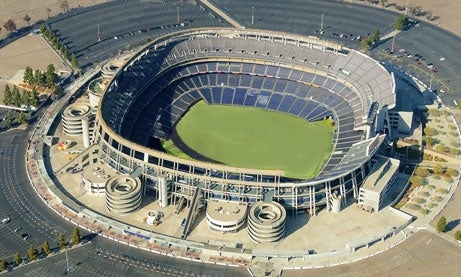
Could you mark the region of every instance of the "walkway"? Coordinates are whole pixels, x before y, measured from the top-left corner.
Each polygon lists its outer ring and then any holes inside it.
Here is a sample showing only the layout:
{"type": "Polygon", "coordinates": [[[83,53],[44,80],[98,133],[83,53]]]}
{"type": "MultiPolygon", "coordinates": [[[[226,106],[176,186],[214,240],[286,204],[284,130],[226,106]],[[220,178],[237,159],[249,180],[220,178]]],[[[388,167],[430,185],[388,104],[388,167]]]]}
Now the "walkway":
{"type": "Polygon", "coordinates": [[[241,29],[245,29],[245,27],[241,25],[236,21],[229,16],[224,12],[217,7],[215,6],[207,0],[199,0],[201,3],[217,14],[222,18],[228,22],[230,24],[236,28],[241,29]]]}

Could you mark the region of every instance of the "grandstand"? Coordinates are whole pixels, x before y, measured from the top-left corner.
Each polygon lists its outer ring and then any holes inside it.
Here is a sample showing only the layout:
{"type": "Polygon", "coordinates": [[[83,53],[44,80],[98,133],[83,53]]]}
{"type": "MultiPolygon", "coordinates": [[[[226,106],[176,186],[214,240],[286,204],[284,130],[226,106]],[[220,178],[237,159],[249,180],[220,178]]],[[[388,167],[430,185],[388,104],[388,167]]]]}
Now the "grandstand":
{"type": "Polygon", "coordinates": [[[155,186],[158,176],[166,174],[173,184],[172,194],[185,189],[202,189],[206,199],[218,199],[254,203],[270,196],[288,209],[308,208],[315,213],[315,208],[324,205],[329,206],[329,199],[334,191],[345,198],[349,195],[358,196],[358,188],[372,167],[371,159],[389,131],[387,110],[395,106],[395,86],[393,77],[376,61],[357,51],[346,48],[338,44],[313,37],[257,30],[240,30],[224,28],[201,28],[170,33],[156,39],[141,50],[125,64],[112,80],[102,97],[97,118],[97,141],[101,147],[101,159],[120,172],[128,173],[139,167],[143,168],[143,179],[155,186]],[[280,170],[249,169],[182,159],[156,150],[151,147],[153,141],[168,138],[174,126],[187,111],[189,106],[202,99],[209,104],[247,106],[286,113],[312,121],[331,118],[335,124],[334,151],[318,175],[308,180],[297,180],[286,178],[280,170]]]}

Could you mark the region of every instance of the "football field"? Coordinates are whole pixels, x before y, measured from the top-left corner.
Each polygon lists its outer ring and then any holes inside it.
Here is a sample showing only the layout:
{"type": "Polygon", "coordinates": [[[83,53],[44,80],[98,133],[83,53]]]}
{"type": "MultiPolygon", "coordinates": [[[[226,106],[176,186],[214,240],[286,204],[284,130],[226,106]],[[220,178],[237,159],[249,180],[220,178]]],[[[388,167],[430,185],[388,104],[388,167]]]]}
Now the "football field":
{"type": "Polygon", "coordinates": [[[311,122],[283,113],[254,108],[237,106],[209,105],[202,100],[190,108],[175,128],[183,143],[201,155],[231,166],[262,169],[277,169],[284,170],[286,177],[305,179],[313,177],[317,174],[332,151],[332,139],[334,128],[330,120],[311,122]]]}

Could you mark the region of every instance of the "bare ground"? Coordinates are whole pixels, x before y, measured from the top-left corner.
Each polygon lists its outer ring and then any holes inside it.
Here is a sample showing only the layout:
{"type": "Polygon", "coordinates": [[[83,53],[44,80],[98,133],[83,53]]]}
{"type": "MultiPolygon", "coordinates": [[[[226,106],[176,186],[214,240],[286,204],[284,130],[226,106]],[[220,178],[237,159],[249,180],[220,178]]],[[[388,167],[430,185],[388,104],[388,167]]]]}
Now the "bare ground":
{"type": "MultiPolygon", "coordinates": [[[[459,12],[461,9],[461,1],[457,0],[388,0],[386,5],[389,10],[397,11],[396,6],[400,6],[405,7],[408,2],[408,7],[421,7],[421,11],[425,12],[432,15],[432,19],[431,23],[448,30],[460,36],[461,36],[461,17],[459,16],[459,12]]],[[[346,1],[358,3],[367,3],[363,0],[346,0],[346,1]]],[[[421,16],[417,18],[421,19],[419,20],[429,21],[425,16],[421,16]]],[[[382,8],[382,1],[380,0],[380,2],[376,7],[382,8]]]]}

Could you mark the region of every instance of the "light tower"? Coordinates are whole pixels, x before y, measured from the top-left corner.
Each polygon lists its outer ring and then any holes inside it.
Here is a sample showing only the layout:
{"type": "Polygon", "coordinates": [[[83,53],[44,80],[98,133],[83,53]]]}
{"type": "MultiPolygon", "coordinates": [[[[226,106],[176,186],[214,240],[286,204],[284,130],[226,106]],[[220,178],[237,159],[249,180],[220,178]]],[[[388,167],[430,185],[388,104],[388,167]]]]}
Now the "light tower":
{"type": "Polygon", "coordinates": [[[177,19],[176,20],[178,24],[180,21],[179,8],[179,7],[180,6],[176,7],[177,15],[177,19]]]}
{"type": "Polygon", "coordinates": [[[101,25],[97,24],[97,41],[100,42],[101,40],[100,30],[100,26],[101,25]]]}
{"type": "Polygon", "coordinates": [[[322,12],[321,18],[321,22],[320,31],[323,31],[323,25],[324,15],[322,12]]]}

